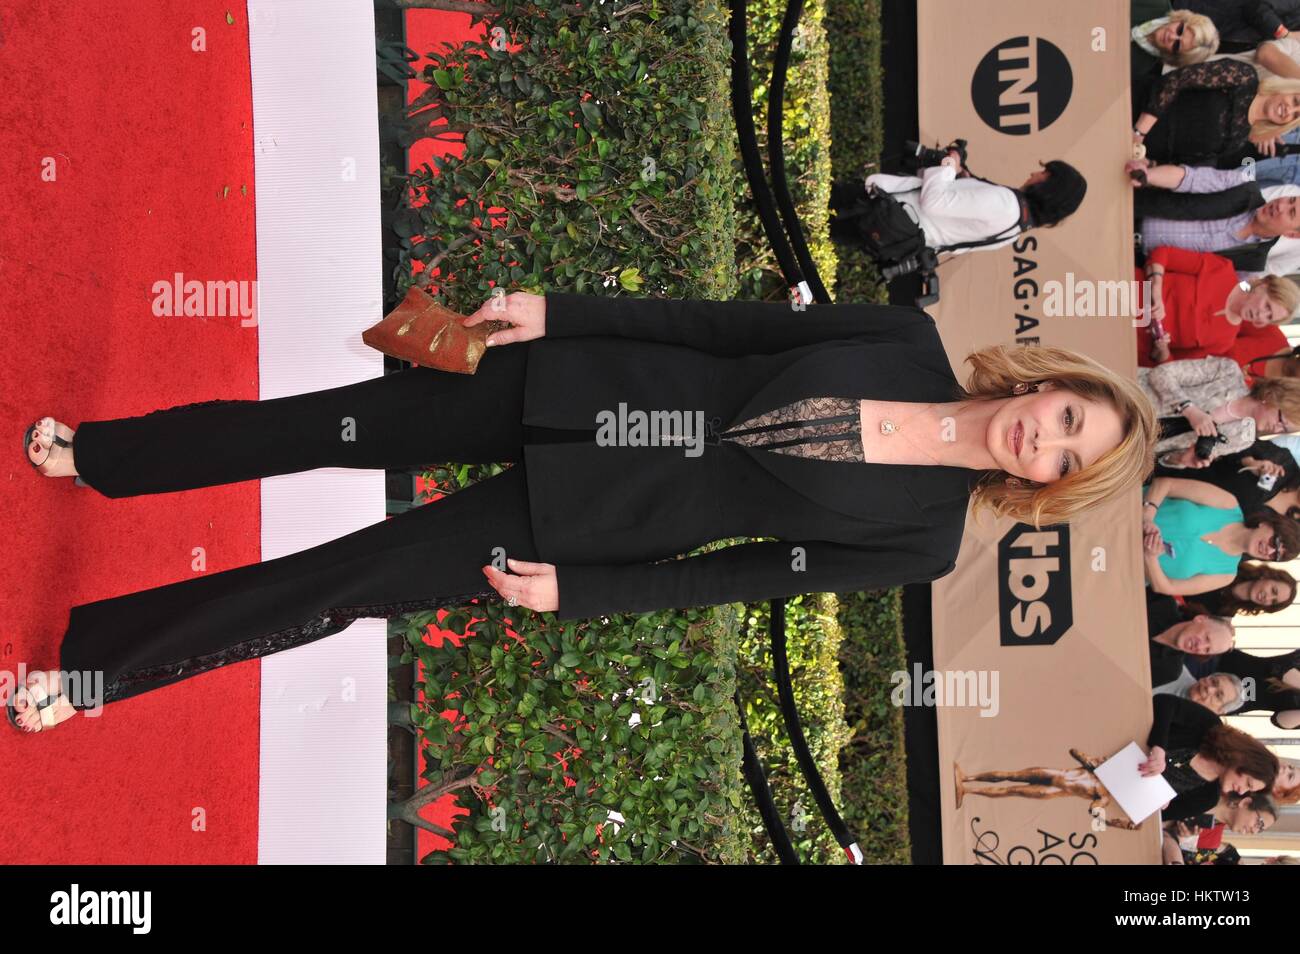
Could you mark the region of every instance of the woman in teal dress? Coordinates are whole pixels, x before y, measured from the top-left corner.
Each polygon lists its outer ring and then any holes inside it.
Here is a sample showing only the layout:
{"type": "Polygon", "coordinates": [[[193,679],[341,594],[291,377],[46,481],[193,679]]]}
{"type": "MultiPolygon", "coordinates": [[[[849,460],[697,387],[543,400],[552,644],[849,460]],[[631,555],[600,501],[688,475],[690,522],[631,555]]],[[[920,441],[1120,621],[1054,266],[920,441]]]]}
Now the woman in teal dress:
{"type": "Polygon", "coordinates": [[[1144,486],[1144,558],[1148,583],[1155,592],[1173,595],[1200,594],[1232,583],[1242,557],[1268,561],[1289,561],[1300,552],[1300,524],[1268,507],[1245,516],[1231,493],[1208,482],[1161,476],[1144,486]]]}

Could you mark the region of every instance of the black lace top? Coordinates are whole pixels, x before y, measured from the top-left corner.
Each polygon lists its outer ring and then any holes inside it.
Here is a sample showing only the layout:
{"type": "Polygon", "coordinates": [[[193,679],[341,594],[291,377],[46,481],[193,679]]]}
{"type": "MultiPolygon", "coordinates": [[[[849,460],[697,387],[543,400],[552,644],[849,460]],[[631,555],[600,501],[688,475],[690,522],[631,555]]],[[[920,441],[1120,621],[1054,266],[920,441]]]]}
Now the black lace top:
{"type": "Polygon", "coordinates": [[[1215,60],[1173,70],[1163,75],[1153,88],[1145,110],[1158,118],[1144,140],[1148,157],[1157,161],[1194,164],[1235,165],[1243,155],[1255,155],[1249,141],[1250,125],[1248,110],[1258,91],[1258,74],[1250,64],[1234,60],[1215,60]]]}
{"type": "Polygon", "coordinates": [[[865,462],[860,425],[860,400],[825,397],[802,400],[750,418],[720,434],[720,438],[748,446],[806,457],[837,461],[865,462]]]}
{"type": "MultiPolygon", "coordinates": [[[[801,400],[749,418],[721,431],[722,419],[717,417],[704,419],[704,444],[720,445],[723,440],[733,444],[799,456],[826,460],[865,463],[860,424],[860,399],[822,397],[801,400]]],[[[596,429],[571,429],[524,425],[525,443],[554,443],[591,441],[596,439],[596,429]]],[[[659,433],[659,443],[674,446],[700,440],[699,434],[659,433]]]]}
{"type": "Polygon", "coordinates": [[[1206,779],[1199,775],[1191,765],[1191,761],[1197,753],[1199,749],[1188,747],[1170,749],[1166,753],[1166,767],[1162,775],[1178,795],[1199,788],[1207,783],[1206,779]]]}

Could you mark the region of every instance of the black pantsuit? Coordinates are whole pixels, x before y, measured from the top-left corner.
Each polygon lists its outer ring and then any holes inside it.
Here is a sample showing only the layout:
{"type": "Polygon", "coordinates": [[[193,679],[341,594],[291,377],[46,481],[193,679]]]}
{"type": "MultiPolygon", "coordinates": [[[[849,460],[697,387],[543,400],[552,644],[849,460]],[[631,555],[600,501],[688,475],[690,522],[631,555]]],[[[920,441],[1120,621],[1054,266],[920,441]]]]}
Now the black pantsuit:
{"type": "MultiPolygon", "coordinates": [[[[388,615],[468,602],[474,595],[499,598],[480,570],[499,546],[512,558],[536,561],[522,463],[515,463],[504,473],[321,545],[283,557],[73,607],[59,662],[63,671],[104,671],[105,702],[128,697],[221,665],[289,648],[342,630],[358,617],[388,615]]],[[[110,497],[169,492],[324,467],[404,468],[449,461],[469,463],[520,461],[523,438],[521,411],[525,350],[506,346],[487,356],[474,376],[414,368],[347,386],[271,400],[214,401],[153,412],[140,417],[81,423],[74,439],[77,467],[87,485],[110,497]],[[346,418],[355,419],[355,442],[342,440],[346,418]]]]}
{"type": "Polygon", "coordinates": [[[933,319],[918,309],[879,305],[815,305],[796,315],[786,303],[630,299],[547,293],[544,337],[489,350],[472,377],[415,369],[342,388],[266,401],[220,401],[169,409],[130,419],[81,423],[73,443],[84,482],[108,496],[166,492],[323,467],[409,467],[440,462],[514,462],[508,471],[445,498],[301,553],[73,608],[61,655],[65,671],[102,670],[109,702],[227,663],[264,655],[339,631],[355,619],[463,603],[477,595],[498,599],[480,570],[500,547],[510,557],[554,565],[560,621],[823,592],[845,592],[932,580],[952,571],[963,533],[972,472],[962,468],[810,459],[721,439],[739,421],[811,398],[872,399],[921,404],[956,399],[961,393],[933,319]],[[686,453],[681,445],[603,440],[592,425],[621,406],[643,410],[678,409],[708,421],[701,453],[686,453]],[[775,538],[674,560],[709,541],[746,536],[775,538]],[[355,442],[341,439],[348,422],[355,424],[355,442]]]}

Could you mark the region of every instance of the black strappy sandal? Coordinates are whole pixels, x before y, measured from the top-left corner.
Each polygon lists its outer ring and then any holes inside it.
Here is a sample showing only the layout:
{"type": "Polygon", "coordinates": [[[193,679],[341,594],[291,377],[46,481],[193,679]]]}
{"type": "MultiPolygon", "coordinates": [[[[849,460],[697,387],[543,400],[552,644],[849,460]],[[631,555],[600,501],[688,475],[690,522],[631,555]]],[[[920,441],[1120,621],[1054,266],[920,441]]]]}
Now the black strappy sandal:
{"type": "MultiPolygon", "coordinates": [[[[37,421],[30,426],[24,434],[23,445],[24,455],[33,468],[42,474],[48,476],[53,464],[57,463],[72,445],[75,433],[65,425],[57,421],[53,421],[54,427],[53,439],[45,457],[39,464],[33,461],[28,452],[32,442],[39,435],[38,426],[41,422],[37,421]]],[[[74,482],[78,486],[88,486],[78,474],[74,482]]]]}
{"type": "Polygon", "coordinates": [[[15,730],[28,735],[30,731],[41,732],[66,720],[55,720],[54,715],[54,705],[62,696],[62,686],[56,683],[54,693],[48,693],[43,686],[26,684],[18,688],[6,706],[8,720],[15,730]],[[40,729],[27,730],[18,721],[19,715],[16,706],[17,694],[25,691],[38,712],[40,729]],[[39,692],[40,698],[36,698],[39,692]]]}

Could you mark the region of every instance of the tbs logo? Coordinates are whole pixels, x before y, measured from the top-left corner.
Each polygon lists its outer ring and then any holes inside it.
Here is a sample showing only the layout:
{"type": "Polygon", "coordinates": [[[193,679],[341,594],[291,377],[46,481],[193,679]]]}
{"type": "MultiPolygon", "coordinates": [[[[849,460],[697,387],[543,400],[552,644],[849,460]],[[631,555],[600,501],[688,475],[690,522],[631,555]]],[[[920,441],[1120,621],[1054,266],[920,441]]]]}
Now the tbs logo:
{"type": "Polygon", "coordinates": [[[1069,524],[1048,525],[1039,530],[1027,524],[1017,523],[998,543],[1000,643],[1005,646],[1053,645],[1069,631],[1073,623],[1069,524]]]}

